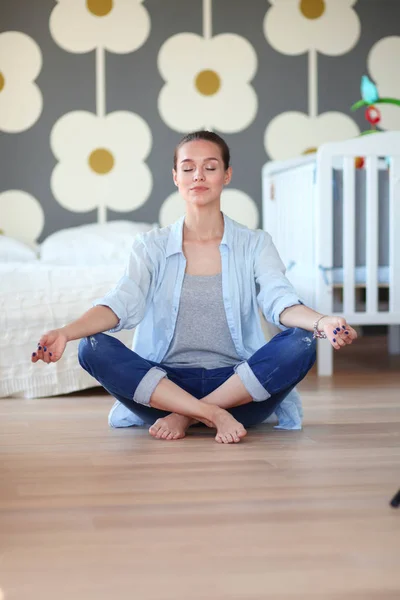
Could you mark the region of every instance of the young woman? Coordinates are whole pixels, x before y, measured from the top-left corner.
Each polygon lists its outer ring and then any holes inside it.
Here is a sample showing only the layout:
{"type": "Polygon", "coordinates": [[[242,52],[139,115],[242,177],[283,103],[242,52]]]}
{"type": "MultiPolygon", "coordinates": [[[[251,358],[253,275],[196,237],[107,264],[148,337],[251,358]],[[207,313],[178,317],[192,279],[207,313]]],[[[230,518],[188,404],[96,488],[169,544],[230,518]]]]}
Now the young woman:
{"type": "Polygon", "coordinates": [[[250,230],[228,218],[220,209],[221,192],[231,179],[230,152],[224,140],[214,133],[202,131],[185,136],[174,152],[173,180],[185,202],[185,215],[171,226],[153,230],[134,239],[126,273],[112,290],[80,318],[62,328],[44,333],[31,361],[55,362],[60,359],[68,341],[82,338],[79,347],[79,363],[112,395],[151,427],[150,434],[158,439],[172,440],[184,437],[188,427],[199,421],[217,430],[215,441],[222,443],[239,442],[246,434],[245,428],[264,421],[307,373],[315,361],[315,337],[326,337],[337,351],[358,337],[343,318],[322,315],[303,305],[284,274],[284,267],[268,233],[260,230],[250,230]],[[266,344],[259,318],[259,306],[267,319],[284,330],[266,344]],[[105,333],[136,327],[132,350],[105,333]]]}

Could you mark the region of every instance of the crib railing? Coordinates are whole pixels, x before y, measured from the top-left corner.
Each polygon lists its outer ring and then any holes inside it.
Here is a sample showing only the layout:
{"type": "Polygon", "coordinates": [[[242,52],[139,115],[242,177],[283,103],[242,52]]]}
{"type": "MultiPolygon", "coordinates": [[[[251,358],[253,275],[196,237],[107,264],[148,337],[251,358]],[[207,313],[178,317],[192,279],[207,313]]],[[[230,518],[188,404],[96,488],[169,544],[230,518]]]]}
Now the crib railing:
{"type": "MultiPolygon", "coordinates": [[[[338,160],[342,162],[343,180],[343,310],[339,312],[355,324],[400,323],[400,171],[400,137],[398,132],[388,132],[336,143],[322,145],[317,154],[317,176],[316,180],[317,192],[316,211],[317,235],[316,260],[321,269],[328,269],[332,267],[335,230],[333,219],[333,169],[338,160]],[[378,259],[379,245],[378,234],[379,212],[378,175],[382,156],[388,162],[389,170],[389,276],[387,284],[389,297],[389,304],[386,310],[382,310],[378,302],[378,259]],[[359,156],[365,157],[366,183],[366,238],[365,285],[366,301],[364,310],[359,310],[356,304],[356,272],[355,249],[356,223],[355,197],[356,191],[355,178],[356,174],[355,159],[359,156]]],[[[317,277],[317,290],[316,305],[320,312],[333,313],[333,282],[329,283],[321,277],[317,277]]]]}
{"type": "MultiPolygon", "coordinates": [[[[370,325],[381,324],[389,326],[388,345],[390,353],[400,353],[400,131],[371,134],[347,141],[321,145],[316,156],[307,156],[285,161],[267,163],[263,169],[263,228],[270,232],[287,268],[287,275],[304,301],[323,314],[335,314],[346,317],[352,325],[370,325]],[[355,165],[355,157],[365,158],[364,170],[358,172],[355,165]]],[[[331,376],[333,368],[333,352],[330,344],[322,340],[318,345],[318,374],[331,376]]]]}

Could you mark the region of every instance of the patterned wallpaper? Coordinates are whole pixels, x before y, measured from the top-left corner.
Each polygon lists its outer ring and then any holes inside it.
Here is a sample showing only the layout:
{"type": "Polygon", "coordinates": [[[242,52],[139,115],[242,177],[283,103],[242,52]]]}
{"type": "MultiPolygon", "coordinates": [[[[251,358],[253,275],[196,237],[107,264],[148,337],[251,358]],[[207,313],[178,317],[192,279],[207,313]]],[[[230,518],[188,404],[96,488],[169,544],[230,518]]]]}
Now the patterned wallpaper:
{"type": "MultiPolygon", "coordinates": [[[[91,222],[124,219],[170,224],[183,213],[183,202],[174,188],[171,175],[173,149],[183,133],[204,127],[222,134],[231,147],[234,173],[232,183],[223,193],[222,206],[227,215],[253,228],[261,224],[261,166],[269,159],[283,159],[311,151],[324,142],[357,136],[364,122],[362,113],[350,113],[350,105],[358,99],[361,74],[367,74],[377,83],[381,96],[400,96],[400,2],[394,0],[165,0],[1,0],[0,15],[0,228],[7,234],[30,243],[41,241],[57,229],[91,222]]],[[[382,129],[400,129],[400,111],[395,107],[382,107],[382,129]]]]}

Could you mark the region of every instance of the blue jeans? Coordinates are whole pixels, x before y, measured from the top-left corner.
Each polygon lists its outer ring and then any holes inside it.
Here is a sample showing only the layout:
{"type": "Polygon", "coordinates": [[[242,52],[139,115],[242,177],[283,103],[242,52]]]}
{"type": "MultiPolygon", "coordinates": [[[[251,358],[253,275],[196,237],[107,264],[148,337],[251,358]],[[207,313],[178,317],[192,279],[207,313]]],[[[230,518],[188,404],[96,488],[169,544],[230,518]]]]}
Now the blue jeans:
{"type": "Polygon", "coordinates": [[[151,395],[162,378],[166,377],[194,397],[200,399],[214,391],[236,372],[253,399],[251,403],[227,409],[245,428],[261,423],[270,416],[289,393],[305,376],[314,364],[316,357],[316,344],[310,332],[297,328],[286,330],[278,334],[251,356],[248,360],[233,366],[212,369],[196,368],[179,368],[171,367],[144,359],[114,337],[101,333],[84,338],[80,341],[78,354],[80,365],[92,376],[113,396],[146,423],[153,424],[157,419],[171,413],[154,408],[149,405],[151,395]]]}

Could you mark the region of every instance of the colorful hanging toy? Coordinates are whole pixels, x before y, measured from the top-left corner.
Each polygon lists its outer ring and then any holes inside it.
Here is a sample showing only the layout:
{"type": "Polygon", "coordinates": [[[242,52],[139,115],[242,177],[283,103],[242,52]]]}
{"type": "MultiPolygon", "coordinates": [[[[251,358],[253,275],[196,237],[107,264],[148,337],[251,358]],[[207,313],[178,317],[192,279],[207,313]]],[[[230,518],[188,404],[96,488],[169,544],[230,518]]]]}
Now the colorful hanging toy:
{"type": "MultiPolygon", "coordinates": [[[[362,99],[352,105],[351,110],[354,111],[362,107],[367,107],[365,111],[365,118],[370,124],[370,129],[364,131],[359,135],[363,135],[380,132],[377,127],[381,120],[381,111],[374,105],[381,103],[392,104],[400,107],[400,100],[393,98],[380,98],[377,86],[370,80],[368,76],[363,75],[361,79],[361,85],[360,87],[362,99]]],[[[363,157],[356,157],[355,162],[356,168],[363,168],[365,162],[363,157]]]]}
{"type": "Polygon", "coordinates": [[[379,110],[375,105],[381,103],[396,105],[400,107],[400,100],[393,98],[380,98],[377,86],[370,80],[368,76],[363,75],[361,79],[361,95],[362,99],[353,104],[351,108],[353,111],[366,106],[365,117],[371,126],[368,130],[361,132],[362,135],[379,132],[376,127],[381,120],[381,114],[379,110]]]}

